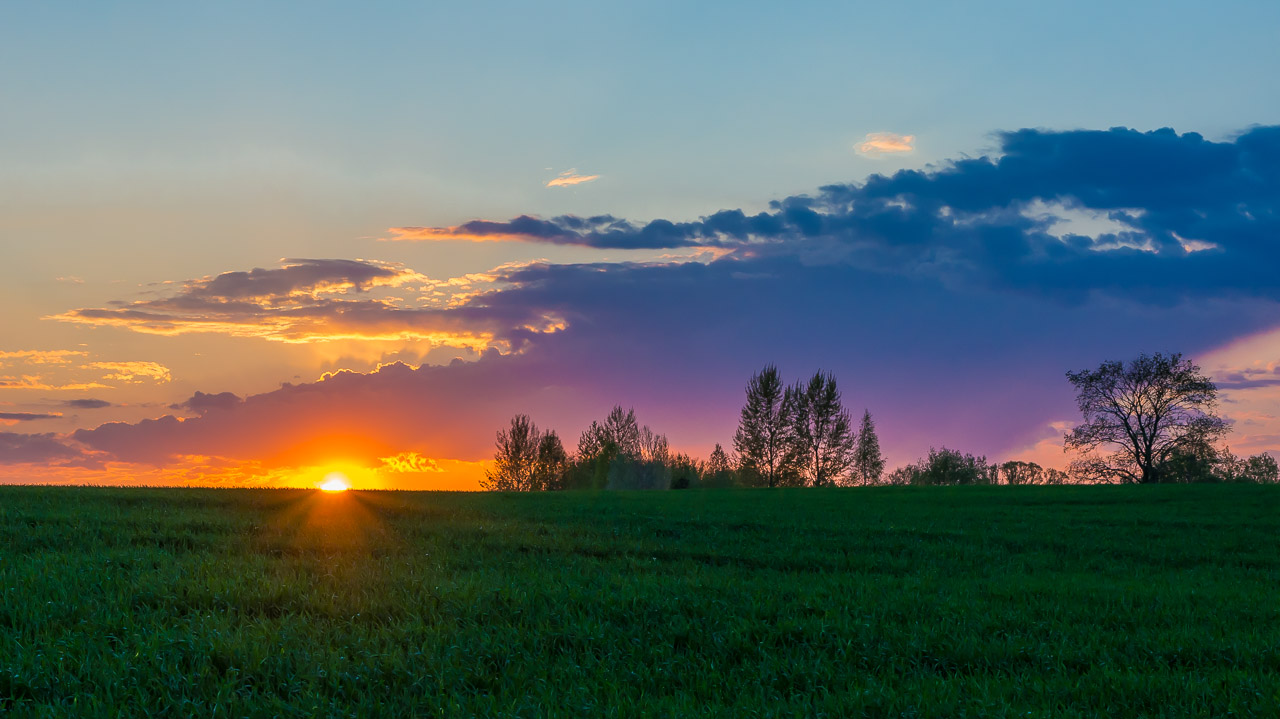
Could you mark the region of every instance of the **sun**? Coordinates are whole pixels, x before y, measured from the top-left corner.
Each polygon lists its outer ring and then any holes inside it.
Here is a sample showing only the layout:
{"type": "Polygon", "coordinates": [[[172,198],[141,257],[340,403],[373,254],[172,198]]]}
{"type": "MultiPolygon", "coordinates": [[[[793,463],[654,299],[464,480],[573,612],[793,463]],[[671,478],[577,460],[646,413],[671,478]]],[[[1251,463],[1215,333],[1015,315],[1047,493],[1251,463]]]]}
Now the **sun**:
{"type": "Polygon", "coordinates": [[[346,475],[340,472],[332,472],[325,476],[324,480],[318,487],[325,492],[341,492],[350,489],[350,482],[346,475]]]}

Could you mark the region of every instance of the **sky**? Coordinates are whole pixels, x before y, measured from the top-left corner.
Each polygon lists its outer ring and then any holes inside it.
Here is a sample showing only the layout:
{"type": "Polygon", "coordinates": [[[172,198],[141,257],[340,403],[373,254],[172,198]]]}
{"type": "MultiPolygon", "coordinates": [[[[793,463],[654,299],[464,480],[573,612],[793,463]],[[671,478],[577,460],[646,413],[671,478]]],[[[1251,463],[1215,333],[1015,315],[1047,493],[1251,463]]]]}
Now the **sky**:
{"type": "Polygon", "coordinates": [[[611,3],[158,3],[7,4],[0,16],[0,482],[315,486],[335,470],[366,488],[474,489],[493,451],[494,433],[519,412],[575,445],[580,432],[618,403],[695,457],[731,443],[748,378],[772,362],[789,382],[832,371],[851,413],[871,412],[891,467],[940,447],[1065,467],[1061,436],[1079,418],[1065,373],[1149,352],[1183,352],[1218,383],[1234,453],[1280,452],[1280,178],[1280,4],[1183,2],[611,3]]]}

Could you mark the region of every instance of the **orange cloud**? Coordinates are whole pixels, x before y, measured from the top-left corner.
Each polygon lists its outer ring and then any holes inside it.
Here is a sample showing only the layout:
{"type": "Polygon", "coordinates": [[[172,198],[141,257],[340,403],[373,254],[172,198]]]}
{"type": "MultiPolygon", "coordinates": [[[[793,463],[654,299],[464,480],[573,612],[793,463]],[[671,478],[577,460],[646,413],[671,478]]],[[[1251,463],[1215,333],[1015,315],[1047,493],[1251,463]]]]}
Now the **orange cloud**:
{"type": "MultiPolygon", "coordinates": [[[[495,307],[487,302],[481,283],[501,284],[503,274],[515,270],[499,268],[489,275],[469,275],[456,282],[438,282],[398,265],[362,261],[312,260],[290,262],[277,270],[227,273],[176,284],[171,294],[129,302],[112,302],[112,306],[71,310],[48,319],[87,325],[123,327],[140,333],[167,336],[195,333],[211,333],[291,343],[310,343],[342,340],[415,341],[478,352],[493,348],[503,351],[519,351],[529,329],[543,333],[563,330],[564,318],[524,306],[495,307]],[[410,300],[429,306],[405,307],[410,300]],[[418,287],[404,287],[412,281],[418,287]]],[[[162,378],[165,374],[158,369],[132,363],[94,363],[97,368],[113,370],[111,378],[131,381],[138,377],[162,378]]]]}
{"type": "Polygon", "coordinates": [[[94,382],[75,382],[63,384],[54,383],[46,380],[40,375],[23,375],[19,377],[0,377],[0,389],[14,389],[52,391],[74,391],[96,389],[110,389],[112,386],[94,382]]]}
{"type": "Polygon", "coordinates": [[[404,227],[393,227],[388,230],[393,236],[381,239],[391,241],[457,241],[480,242],[502,242],[531,241],[530,237],[524,234],[495,232],[491,233],[480,233],[471,231],[465,226],[430,227],[416,226],[406,226],[404,227]]]}
{"type": "Polygon", "coordinates": [[[18,360],[26,364],[68,364],[71,357],[85,356],[89,353],[83,351],[61,350],[21,350],[17,351],[0,351],[0,364],[7,360],[18,360]]]}
{"type": "Polygon", "coordinates": [[[425,457],[414,451],[408,451],[399,453],[390,457],[379,458],[386,470],[397,473],[418,473],[427,472],[438,473],[444,471],[435,460],[425,457]]]}
{"type": "Polygon", "coordinates": [[[913,144],[915,139],[914,135],[903,135],[887,132],[876,132],[866,134],[864,141],[856,145],[858,152],[864,155],[873,156],[911,152],[914,148],[913,144]]]}
{"type": "Polygon", "coordinates": [[[575,168],[561,173],[557,177],[549,181],[546,185],[547,188],[572,186],[594,181],[599,179],[600,175],[577,175],[575,168]]]}
{"type": "Polygon", "coordinates": [[[129,361],[127,362],[94,362],[87,365],[88,368],[99,369],[107,372],[105,378],[134,383],[138,383],[146,379],[162,383],[171,381],[171,373],[168,368],[158,363],[146,361],[129,361]]]}

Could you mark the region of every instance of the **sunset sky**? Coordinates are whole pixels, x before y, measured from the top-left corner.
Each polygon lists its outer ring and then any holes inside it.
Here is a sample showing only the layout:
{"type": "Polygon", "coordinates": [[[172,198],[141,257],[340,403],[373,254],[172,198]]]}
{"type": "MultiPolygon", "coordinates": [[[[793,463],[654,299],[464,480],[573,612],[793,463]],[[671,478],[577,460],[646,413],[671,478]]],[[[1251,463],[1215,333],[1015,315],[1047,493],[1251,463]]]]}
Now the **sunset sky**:
{"type": "Polygon", "coordinates": [[[1249,2],[683,3],[390,3],[337,4],[13,3],[0,11],[0,482],[316,485],[338,470],[360,488],[475,489],[497,430],[519,411],[558,431],[572,450],[582,429],[619,403],[695,457],[731,442],[749,375],[771,362],[790,380],[833,371],[851,412],[871,411],[892,468],[938,447],[1063,467],[1062,434],[1078,416],[1064,373],[1147,352],[1185,352],[1219,384],[1236,454],[1280,451],[1280,2],[1249,2]]]}

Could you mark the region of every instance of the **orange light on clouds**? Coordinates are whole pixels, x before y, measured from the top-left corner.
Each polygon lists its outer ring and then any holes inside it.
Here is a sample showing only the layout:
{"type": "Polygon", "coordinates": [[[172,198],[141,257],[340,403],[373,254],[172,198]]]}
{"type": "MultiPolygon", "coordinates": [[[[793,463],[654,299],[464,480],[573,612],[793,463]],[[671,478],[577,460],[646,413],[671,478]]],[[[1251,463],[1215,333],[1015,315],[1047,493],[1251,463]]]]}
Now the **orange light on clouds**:
{"type": "Polygon", "coordinates": [[[600,175],[578,175],[575,168],[561,173],[555,178],[549,181],[545,186],[549,188],[556,187],[566,187],[591,182],[599,179],[600,175]]]}
{"type": "Polygon", "coordinates": [[[914,148],[913,144],[915,139],[914,135],[903,135],[887,132],[876,132],[866,134],[864,141],[856,145],[858,152],[864,155],[871,156],[911,152],[914,148]]]}

